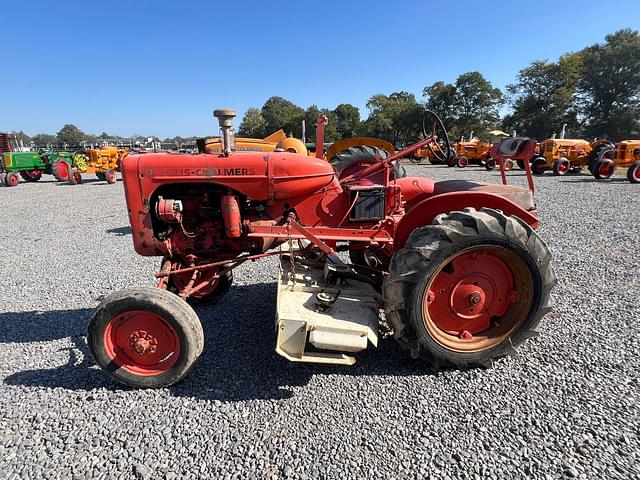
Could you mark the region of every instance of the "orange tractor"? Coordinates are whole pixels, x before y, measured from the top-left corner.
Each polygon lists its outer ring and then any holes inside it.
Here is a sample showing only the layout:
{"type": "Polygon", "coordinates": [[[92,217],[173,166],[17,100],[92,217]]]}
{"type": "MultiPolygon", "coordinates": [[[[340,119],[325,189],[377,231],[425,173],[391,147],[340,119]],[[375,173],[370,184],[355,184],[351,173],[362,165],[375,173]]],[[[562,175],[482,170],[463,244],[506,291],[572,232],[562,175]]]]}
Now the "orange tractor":
{"type": "Polygon", "coordinates": [[[554,175],[564,175],[570,172],[580,172],[586,165],[591,170],[599,155],[605,150],[612,147],[612,143],[606,140],[597,140],[590,143],[586,140],[578,139],[561,139],[551,138],[541,142],[540,155],[532,161],[532,171],[536,174],[541,174],[548,170],[552,170],[554,175]]]}
{"type": "Polygon", "coordinates": [[[69,182],[74,185],[82,183],[82,173],[94,173],[99,180],[103,180],[110,184],[114,184],[117,180],[117,176],[116,172],[120,170],[121,161],[128,155],[128,150],[112,146],[105,146],[99,149],[88,149],[85,154],[81,155],[76,158],[75,166],[71,169],[69,177],[69,182]]]}
{"type": "MultiPolygon", "coordinates": [[[[285,131],[281,129],[273,133],[262,139],[258,139],[243,137],[239,137],[235,139],[236,151],[257,151],[264,152],[285,151],[302,155],[308,155],[308,151],[305,145],[301,140],[286,136],[285,131]]],[[[198,148],[205,153],[220,153],[222,150],[222,142],[220,137],[212,137],[205,139],[198,140],[201,144],[198,148]]]]}
{"type": "Polygon", "coordinates": [[[456,155],[448,161],[447,165],[451,167],[456,166],[463,168],[471,164],[476,165],[485,165],[490,169],[496,166],[492,159],[491,160],[490,153],[493,144],[477,139],[469,141],[456,143],[453,145],[456,155]]]}
{"type": "Polygon", "coordinates": [[[623,168],[627,168],[627,177],[630,182],[635,183],[640,183],[640,140],[624,140],[602,151],[599,156],[592,170],[593,175],[597,179],[607,179],[611,177],[617,167],[623,168]]]}

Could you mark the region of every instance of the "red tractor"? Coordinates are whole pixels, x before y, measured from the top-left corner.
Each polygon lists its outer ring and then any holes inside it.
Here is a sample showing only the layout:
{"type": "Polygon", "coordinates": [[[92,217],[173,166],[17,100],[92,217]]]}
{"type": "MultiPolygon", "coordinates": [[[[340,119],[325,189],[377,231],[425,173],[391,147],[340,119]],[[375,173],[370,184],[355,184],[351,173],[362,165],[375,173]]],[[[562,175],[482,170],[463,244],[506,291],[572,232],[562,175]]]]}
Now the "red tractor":
{"type": "MultiPolygon", "coordinates": [[[[451,149],[445,128],[435,113],[423,140],[389,157],[334,166],[325,160],[287,152],[235,152],[232,125],[235,111],[224,109],[213,112],[220,122],[223,152],[207,154],[156,153],[130,156],[123,160],[122,171],[135,251],[141,255],[162,257],[157,287],[128,288],[105,297],[95,311],[88,326],[88,345],[99,366],[118,381],[134,387],[164,387],[181,380],[194,365],[204,347],[202,324],[189,303],[217,302],[231,287],[233,269],[242,263],[274,255],[280,255],[276,324],[276,352],[292,361],[332,364],[354,364],[352,353],[378,343],[378,326],[382,322],[392,330],[396,340],[412,357],[454,367],[489,366],[534,334],[540,320],[550,309],[550,291],[556,283],[548,247],[537,234],[538,218],[532,190],[513,186],[454,180],[436,182],[422,177],[396,178],[393,162],[428,144],[448,153],[451,149]]],[[[317,151],[323,153],[323,124],[319,121],[317,151]]]]}

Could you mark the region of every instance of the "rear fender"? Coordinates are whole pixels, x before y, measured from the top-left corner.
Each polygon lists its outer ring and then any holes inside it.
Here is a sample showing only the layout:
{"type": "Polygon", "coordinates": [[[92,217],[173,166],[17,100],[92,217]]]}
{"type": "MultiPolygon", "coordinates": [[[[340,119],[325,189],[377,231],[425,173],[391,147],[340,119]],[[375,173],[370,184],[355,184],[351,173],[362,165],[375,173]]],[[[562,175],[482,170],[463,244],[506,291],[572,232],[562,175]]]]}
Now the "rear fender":
{"type": "Polygon", "coordinates": [[[409,236],[416,228],[432,224],[433,220],[440,214],[455,211],[461,211],[465,208],[471,207],[476,209],[487,208],[501,210],[505,215],[518,217],[533,228],[537,228],[539,222],[535,212],[528,211],[507,199],[497,194],[482,192],[452,192],[425,199],[418,203],[405,214],[399,222],[396,229],[394,244],[394,250],[398,250],[404,246],[409,236]]]}

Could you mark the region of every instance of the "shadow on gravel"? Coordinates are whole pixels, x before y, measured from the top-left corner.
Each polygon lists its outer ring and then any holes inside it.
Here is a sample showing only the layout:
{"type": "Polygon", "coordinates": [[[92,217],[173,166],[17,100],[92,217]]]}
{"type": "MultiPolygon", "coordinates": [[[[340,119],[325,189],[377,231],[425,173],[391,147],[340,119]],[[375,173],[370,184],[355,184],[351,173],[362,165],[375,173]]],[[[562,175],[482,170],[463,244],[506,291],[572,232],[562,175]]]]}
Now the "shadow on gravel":
{"type": "Polygon", "coordinates": [[[131,226],[122,226],[124,227],[119,227],[111,229],[106,230],[106,232],[111,234],[115,236],[124,236],[129,235],[132,233],[131,226]]]}
{"type": "MultiPolygon", "coordinates": [[[[325,366],[291,363],[275,354],[275,284],[255,284],[234,287],[217,306],[197,308],[205,333],[205,349],[197,365],[183,381],[170,389],[172,395],[224,401],[239,401],[259,399],[283,399],[293,397],[293,387],[306,385],[314,375],[371,375],[378,376],[427,375],[435,373],[423,363],[412,360],[397,347],[392,339],[383,339],[379,348],[374,348],[357,355],[358,363],[351,367],[325,366]]],[[[0,343],[17,342],[40,342],[71,337],[74,346],[63,349],[68,351],[68,360],[66,364],[54,369],[25,370],[5,377],[4,384],[86,391],[102,388],[110,390],[126,390],[97,368],[88,350],[84,336],[87,323],[92,311],[88,309],[42,312],[24,312],[3,314],[0,318],[0,343]]]]}
{"type": "Polygon", "coordinates": [[[603,184],[610,183],[617,183],[615,184],[628,183],[630,186],[634,184],[631,184],[626,177],[619,177],[602,180],[597,179],[590,176],[586,177],[573,177],[569,179],[565,179],[558,181],[561,183],[599,183],[603,184]]]}

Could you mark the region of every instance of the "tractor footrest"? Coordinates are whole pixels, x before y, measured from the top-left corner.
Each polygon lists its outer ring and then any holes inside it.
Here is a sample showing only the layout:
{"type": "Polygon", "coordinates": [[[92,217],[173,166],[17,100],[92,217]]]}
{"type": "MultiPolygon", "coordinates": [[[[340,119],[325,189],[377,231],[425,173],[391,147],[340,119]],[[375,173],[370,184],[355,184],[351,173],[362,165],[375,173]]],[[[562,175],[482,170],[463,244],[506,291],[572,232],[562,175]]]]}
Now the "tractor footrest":
{"type": "Polygon", "coordinates": [[[355,363],[355,357],[345,354],[364,350],[370,341],[376,347],[378,342],[378,330],[382,301],[380,294],[370,284],[350,279],[344,283],[339,290],[334,286],[326,289],[323,285],[323,270],[298,263],[295,266],[295,284],[291,277],[291,266],[287,255],[281,258],[278,281],[276,327],[277,331],[276,353],[292,361],[318,363],[351,365],[355,363]]]}

